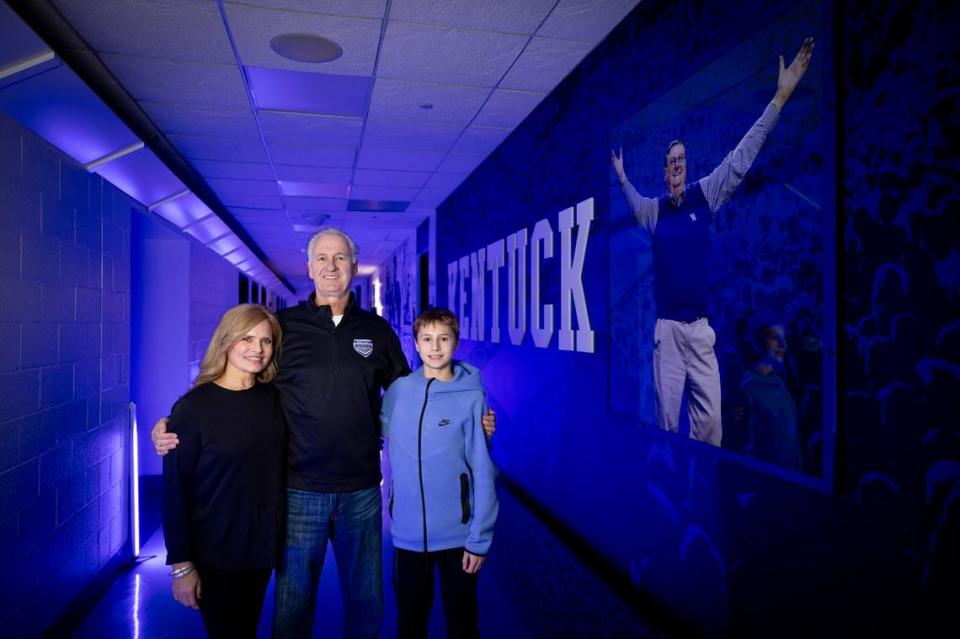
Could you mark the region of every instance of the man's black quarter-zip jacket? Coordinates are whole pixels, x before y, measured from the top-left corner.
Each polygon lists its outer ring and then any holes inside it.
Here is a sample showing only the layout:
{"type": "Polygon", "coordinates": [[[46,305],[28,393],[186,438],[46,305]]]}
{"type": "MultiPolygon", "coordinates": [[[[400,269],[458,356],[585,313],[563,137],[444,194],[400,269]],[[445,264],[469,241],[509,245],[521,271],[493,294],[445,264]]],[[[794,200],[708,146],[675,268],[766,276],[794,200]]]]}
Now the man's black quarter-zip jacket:
{"type": "Polygon", "coordinates": [[[280,391],[289,430],[287,486],[298,489],[319,492],[344,492],[374,487],[380,483],[380,422],[381,390],[410,371],[398,338],[386,320],[356,306],[352,295],[339,326],[334,326],[330,306],[315,305],[315,293],[309,299],[278,314],[283,331],[276,384],[280,391]]]}

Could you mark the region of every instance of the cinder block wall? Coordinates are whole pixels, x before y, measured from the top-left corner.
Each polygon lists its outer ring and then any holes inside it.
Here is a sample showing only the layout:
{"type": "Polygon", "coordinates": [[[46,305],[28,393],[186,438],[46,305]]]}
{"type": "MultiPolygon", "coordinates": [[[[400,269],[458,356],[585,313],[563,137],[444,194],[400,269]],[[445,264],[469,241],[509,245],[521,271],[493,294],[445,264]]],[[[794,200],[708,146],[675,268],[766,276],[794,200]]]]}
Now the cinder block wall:
{"type": "Polygon", "coordinates": [[[0,113],[0,439],[0,637],[37,636],[127,542],[128,465],[127,446],[130,356],[130,211],[140,206],[96,175],[88,173],[66,156],[0,113]]]}

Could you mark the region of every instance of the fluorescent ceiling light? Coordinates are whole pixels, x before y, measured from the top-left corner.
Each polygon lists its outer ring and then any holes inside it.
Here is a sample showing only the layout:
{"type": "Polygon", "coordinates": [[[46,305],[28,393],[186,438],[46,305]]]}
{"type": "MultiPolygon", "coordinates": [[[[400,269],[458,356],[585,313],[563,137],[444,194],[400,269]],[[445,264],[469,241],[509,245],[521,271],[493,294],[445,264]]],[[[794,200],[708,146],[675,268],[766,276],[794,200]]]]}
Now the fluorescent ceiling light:
{"type": "Polygon", "coordinates": [[[248,65],[245,69],[255,104],[258,108],[303,113],[316,113],[362,117],[366,116],[372,78],[365,76],[342,75],[263,68],[248,65]]]}
{"type": "Polygon", "coordinates": [[[119,149],[83,165],[87,171],[92,171],[112,161],[123,157],[144,148],[144,144],[141,140],[119,149]]]}
{"type": "Polygon", "coordinates": [[[147,207],[148,210],[152,212],[156,209],[164,205],[174,201],[191,193],[190,189],[185,189],[181,191],[176,193],[175,193],[152,204],[147,207]]]}
{"type": "Polygon", "coordinates": [[[9,64],[0,67],[0,80],[55,59],[55,55],[53,51],[46,51],[22,58],[9,64]]]}
{"type": "Polygon", "coordinates": [[[283,181],[279,182],[283,194],[287,196],[305,196],[316,197],[345,198],[349,195],[350,187],[350,183],[317,183],[311,182],[289,181],[283,181]]]}

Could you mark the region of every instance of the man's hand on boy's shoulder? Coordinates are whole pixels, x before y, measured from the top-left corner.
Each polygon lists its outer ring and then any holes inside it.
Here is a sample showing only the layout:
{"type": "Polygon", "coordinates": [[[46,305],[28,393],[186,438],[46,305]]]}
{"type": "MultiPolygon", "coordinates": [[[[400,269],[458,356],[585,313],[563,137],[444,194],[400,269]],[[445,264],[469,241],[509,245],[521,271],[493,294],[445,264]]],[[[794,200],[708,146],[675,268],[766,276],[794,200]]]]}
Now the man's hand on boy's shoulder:
{"type": "Polygon", "coordinates": [[[176,448],[179,443],[178,438],[176,433],[166,433],[166,427],[169,419],[165,417],[157,421],[150,433],[151,439],[157,455],[164,456],[170,451],[176,448]]]}
{"type": "Polygon", "coordinates": [[[488,413],[482,416],[482,426],[487,438],[492,437],[496,430],[496,418],[493,409],[488,409],[488,413]]]}

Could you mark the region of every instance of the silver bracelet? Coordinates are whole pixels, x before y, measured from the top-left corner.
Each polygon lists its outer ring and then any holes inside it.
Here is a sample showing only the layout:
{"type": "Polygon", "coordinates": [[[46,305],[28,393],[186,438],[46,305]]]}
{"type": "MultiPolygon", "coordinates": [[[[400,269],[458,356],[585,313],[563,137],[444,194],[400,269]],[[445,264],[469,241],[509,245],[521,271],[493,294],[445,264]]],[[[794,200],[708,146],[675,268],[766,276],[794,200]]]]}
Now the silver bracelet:
{"type": "Polygon", "coordinates": [[[171,570],[170,574],[173,579],[179,579],[189,574],[195,570],[195,566],[191,564],[177,569],[171,570]]]}

